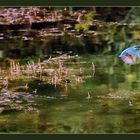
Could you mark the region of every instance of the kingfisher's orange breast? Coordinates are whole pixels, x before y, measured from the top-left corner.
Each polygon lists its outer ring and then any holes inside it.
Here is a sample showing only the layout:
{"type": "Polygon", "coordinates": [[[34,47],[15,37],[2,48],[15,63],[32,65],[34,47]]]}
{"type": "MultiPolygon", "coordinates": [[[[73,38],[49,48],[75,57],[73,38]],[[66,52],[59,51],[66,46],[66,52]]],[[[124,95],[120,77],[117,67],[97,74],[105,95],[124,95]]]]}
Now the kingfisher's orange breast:
{"type": "Polygon", "coordinates": [[[126,52],[126,56],[132,59],[133,59],[133,56],[131,54],[127,53],[126,52]]]}

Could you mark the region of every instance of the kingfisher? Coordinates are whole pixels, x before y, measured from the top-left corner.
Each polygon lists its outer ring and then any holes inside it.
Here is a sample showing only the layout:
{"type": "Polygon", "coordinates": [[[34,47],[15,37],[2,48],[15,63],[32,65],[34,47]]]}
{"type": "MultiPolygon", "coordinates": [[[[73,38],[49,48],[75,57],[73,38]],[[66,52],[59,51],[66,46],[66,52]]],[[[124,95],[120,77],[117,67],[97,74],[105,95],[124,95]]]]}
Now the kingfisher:
{"type": "Polygon", "coordinates": [[[119,57],[121,57],[121,58],[125,63],[130,64],[134,64],[136,62],[136,58],[140,58],[140,54],[138,50],[139,48],[140,50],[140,46],[136,45],[134,46],[133,46],[123,50],[120,54],[119,57]]]}

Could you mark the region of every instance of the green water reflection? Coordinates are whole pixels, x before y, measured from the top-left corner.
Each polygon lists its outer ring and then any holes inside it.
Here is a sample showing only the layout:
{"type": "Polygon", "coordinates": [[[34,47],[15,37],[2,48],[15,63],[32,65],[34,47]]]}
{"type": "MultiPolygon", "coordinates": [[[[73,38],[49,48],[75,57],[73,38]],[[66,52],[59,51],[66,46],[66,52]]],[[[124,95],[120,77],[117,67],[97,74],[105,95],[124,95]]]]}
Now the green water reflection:
{"type": "Polygon", "coordinates": [[[44,94],[39,96],[35,100],[37,106],[37,110],[16,112],[8,113],[0,115],[0,132],[3,133],[140,133],[140,96],[139,92],[140,86],[140,64],[132,65],[128,65],[124,64],[115,56],[83,56],[76,60],[71,60],[66,63],[65,67],[73,68],[77,68],[81,67],[82,71],[79,76],[87,76],[82,83],[79,84],[70,82],[67,90],[59,90],[58,93],[48,96],[44,94]],[[94,62],[95,66],[95,74],[96,75],[92,76],[91,62],[94,62]],[[89,92],[91,98],[87,98],[89,92]],[[80,62],[88,62],[86,63],[78,63],[80,62]],[[74,63],[68,63],[70,62],[76,62],[74,63]]]}

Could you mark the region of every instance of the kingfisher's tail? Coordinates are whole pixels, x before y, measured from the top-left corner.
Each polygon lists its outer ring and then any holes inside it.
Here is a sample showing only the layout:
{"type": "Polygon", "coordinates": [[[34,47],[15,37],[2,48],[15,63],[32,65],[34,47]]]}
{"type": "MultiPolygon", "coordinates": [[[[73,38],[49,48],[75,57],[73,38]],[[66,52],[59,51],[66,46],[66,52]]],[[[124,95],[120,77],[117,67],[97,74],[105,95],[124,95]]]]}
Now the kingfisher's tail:
{"type": "Polygon", "coordinates": [[[134,45],[136,46],[132,46],[132,48],[139,49],[140,49],[140,45],[134,45]]]}

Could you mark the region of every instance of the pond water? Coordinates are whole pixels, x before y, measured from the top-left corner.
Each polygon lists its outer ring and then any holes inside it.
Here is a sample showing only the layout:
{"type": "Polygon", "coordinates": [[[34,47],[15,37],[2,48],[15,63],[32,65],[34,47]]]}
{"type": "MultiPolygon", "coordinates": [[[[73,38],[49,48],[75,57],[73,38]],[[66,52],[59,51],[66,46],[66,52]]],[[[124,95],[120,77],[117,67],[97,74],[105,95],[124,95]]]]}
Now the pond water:
{"type": "Polygon", "coordinates": [[[48,95],[44,93],[39,95],[34,99],[36,104],[36,110],[14,111],[0,114],[0,132],[3,133],[68,133],[83,133],[81,134],[94,133],[140,133],[140,96],[139,92],[140,88],[140,64],[131,65],[127,65],[122,62],[117,56],[105,55],[87,55],[85,56],[80,56],[78,59],[78,64],[75,60],[70,60],[65,63],[65,67],[67,67],[75,69],[80,68],[79,76],[85,77],[83,81],[79,83],[73,82],[68,83],[67,89],[55,90],[55,92],[48,95]],[[95,68],[94,75],[93,75],[91,63],[94,62],[95,68]],[[80,62],[85,62],[83,63],[79,63],[80,62]]]}

